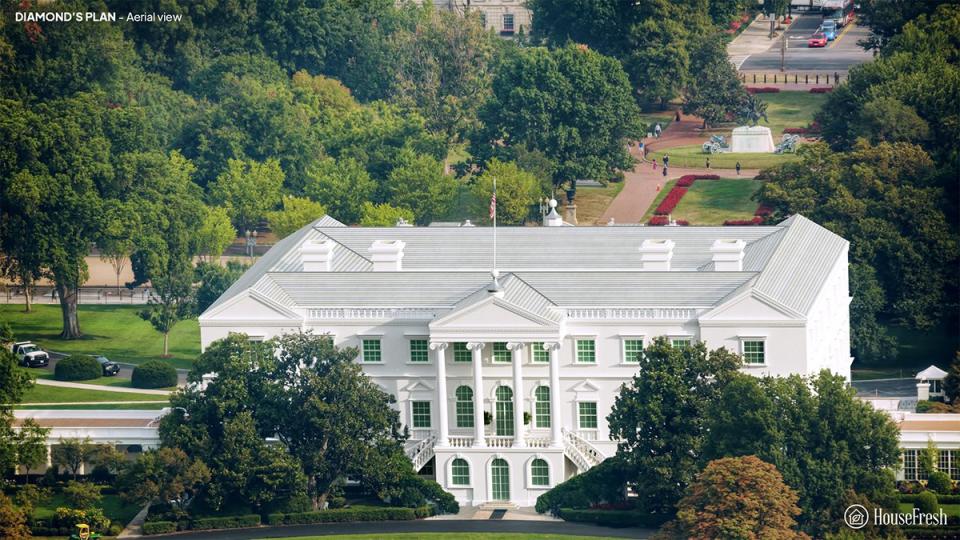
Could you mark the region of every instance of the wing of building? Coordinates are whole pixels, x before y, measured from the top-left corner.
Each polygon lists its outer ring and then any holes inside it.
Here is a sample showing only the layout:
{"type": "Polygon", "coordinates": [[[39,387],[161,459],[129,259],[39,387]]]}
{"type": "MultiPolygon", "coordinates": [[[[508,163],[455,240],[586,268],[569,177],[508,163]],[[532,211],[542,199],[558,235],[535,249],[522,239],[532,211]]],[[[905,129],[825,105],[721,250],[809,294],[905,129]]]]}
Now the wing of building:
{"type": "Polygon", "coordinates": [[[619,387],[637,372],[637,352],[654,337],[665,336],[677,347],[701,339],[711,348],[725,347],[744,355],[746,372],[765,375],[812,374],[827,368],[850,379],[848,242],[798,214],[774,227],[502,227],[497,230],[497,281],[491,278],[494,244],[492,228],[485,227],[425,227],[351,228],[326,216],[278,242],[200,317],[202,347],[235,331],[256,339],[305,330],[331,335],[338,345],[357,347],[364,371],[397,399],[402,419],[413,435],[408,451],[418,469],[432,469],[438,481],[464,504],[505,503],[529,505],[548,488],[614,454],[616,444],[609,440],[606,421],[619,387]]]}

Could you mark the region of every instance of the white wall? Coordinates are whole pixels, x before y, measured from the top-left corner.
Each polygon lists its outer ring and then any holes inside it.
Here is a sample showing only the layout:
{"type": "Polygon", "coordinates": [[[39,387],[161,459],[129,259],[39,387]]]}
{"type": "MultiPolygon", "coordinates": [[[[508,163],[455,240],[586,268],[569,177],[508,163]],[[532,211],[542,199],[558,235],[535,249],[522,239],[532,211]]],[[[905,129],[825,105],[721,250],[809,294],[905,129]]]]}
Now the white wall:
{"type": "Polygon", "coordinates": [[[565,480],[565,458],[561,450],[543,449],[479,449],[465,448],[438,450],[435,459],[436,480],[445,489],[454,495],[460,504],[478,506],[492,500],[492,487],[490,481],[490,464],[496,457],[508,462],[510,477],[509,483],[511,502],[520,506],[534,506],[538,496],[565,480]],[[451,461],[456,458],[466,459],[470,467],[470,485],[466,487],[452,485],[450,477],[451,461]],[[531,482],[530,465],[534,458],[544,459],[549,465],[550,482],[548,486],[533,486],[531,482]]]}

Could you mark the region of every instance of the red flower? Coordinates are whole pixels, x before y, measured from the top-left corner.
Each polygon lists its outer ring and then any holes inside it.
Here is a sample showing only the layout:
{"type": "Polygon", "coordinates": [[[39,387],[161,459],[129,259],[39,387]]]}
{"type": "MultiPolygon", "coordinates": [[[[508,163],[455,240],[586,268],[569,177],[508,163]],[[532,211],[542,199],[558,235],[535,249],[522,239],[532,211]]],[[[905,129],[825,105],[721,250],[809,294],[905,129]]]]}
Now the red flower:
{"type": "Polygon", "coordinates": [[[677,187],[675,186],[667,195],[656,209],[654,213],[657,215],[666,215],[671,213],[687,191],[687,188],[683,187],[677,187]]]}
{"type": "Polygon", "coordinates": [[[810,93],[820,94],[821,93],[828,93],[832,91],[834,89],[831,87],[815,87],[810,89],[810,93]]]}
{"type": "Polygon", "coordinates": [[[666,216],[655,215],[648,221],[647,225],[656,226],[661,226],[669,224],[669,218],[666,216]]]}

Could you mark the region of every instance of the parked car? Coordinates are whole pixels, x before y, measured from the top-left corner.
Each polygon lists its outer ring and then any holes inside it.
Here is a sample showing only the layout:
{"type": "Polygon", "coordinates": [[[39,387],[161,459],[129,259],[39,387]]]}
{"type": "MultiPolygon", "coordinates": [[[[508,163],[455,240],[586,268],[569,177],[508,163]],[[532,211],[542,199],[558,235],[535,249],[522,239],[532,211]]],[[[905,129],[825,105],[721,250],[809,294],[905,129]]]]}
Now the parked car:
{"type": "Polygon", "coordinates": [[[821,24],[819,29],[819,33],[823,33],[828,41],[832,41],[835,40],[837,33],[837,26],[835,21],[831,20],[824,20],[821,24]]]}
{"type": "Polygon", "coordinates": [[[827,40],[826,36],[822,33],[815,33],[809,38],[808,43],[808,48],[825,47],[827,44],[827,40]]]}
{"type": "Polygon", "coordinates": [[[106,357],[98,354],[95,358],[102,368],[103,376],[113,376],[117,375],[120,370],[120,365],[110,360],[106,357]]]}
{"type": "Polygon", "coordinates": [[[26,367],[46,367],[49,363],[49,355],[30,341],[13,343],[10,348],[20,365],[26,367]]]}

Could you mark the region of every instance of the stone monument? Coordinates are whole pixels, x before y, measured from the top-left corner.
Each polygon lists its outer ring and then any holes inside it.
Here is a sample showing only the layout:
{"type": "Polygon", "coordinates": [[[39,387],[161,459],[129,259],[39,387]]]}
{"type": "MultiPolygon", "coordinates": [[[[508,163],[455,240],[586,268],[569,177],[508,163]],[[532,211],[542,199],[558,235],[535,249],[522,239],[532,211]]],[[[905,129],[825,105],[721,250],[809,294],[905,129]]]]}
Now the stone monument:
{"type": "Polygon", "coordinates": [[[736,153],[771,153],[775,151],[775,146],[773,142],[771,131],[768,127],[755,125],[756,126],[741,126],[734,129],[732,133],[730,151],[736,153]]]}

